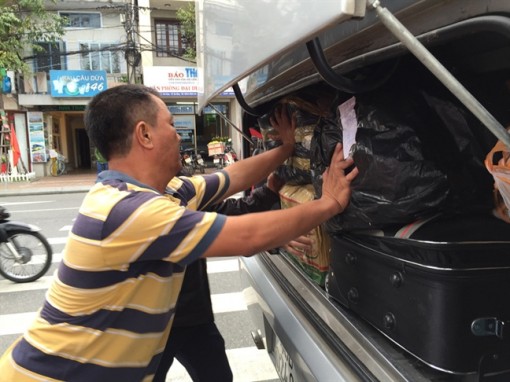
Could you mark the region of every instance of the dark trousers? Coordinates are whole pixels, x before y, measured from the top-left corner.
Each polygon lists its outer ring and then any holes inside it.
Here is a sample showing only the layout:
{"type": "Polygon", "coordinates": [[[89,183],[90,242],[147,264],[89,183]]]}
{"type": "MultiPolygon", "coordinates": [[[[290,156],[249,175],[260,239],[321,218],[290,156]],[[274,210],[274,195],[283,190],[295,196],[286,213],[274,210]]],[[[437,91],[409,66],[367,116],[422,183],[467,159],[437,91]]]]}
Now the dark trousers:
{"type": "Polygon", "coordinates": [[[170,336],[163,353],[163,355],[154,378],[152,382],[164,382],[168,371],[175,357],[183,366],[184,366],[194,382],[228,382],[233,380],[233,376],[228,361],[225,350],[225,342],[214,322],[206,324],[187,327],[172,327],[170,336]]]}

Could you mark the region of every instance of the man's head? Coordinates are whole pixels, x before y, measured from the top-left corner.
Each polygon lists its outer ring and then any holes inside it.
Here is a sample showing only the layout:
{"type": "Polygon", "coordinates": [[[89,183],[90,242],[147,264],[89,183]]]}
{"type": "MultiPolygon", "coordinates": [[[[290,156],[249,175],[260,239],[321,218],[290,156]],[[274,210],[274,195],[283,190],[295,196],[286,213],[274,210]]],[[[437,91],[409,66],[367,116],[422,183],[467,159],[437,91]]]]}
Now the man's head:
{"type": "Polygon", "coordinates": [[[127,154],[130,150],[133,131],[137,123],[142,120],[155,125],[158,111],[158,106],[154,97],[160,98],[158,92],[148,87],[141,85],[122,85],[105,90],[94,97],[87,107],[84,118],[85,128],[93,145],[97,147],[107,161],[113,156],[122,156],[127,154]]]}
{"type": "Polygon", "coordinates": [[[164,190],[167,184],[181,169],[180,153],[179,149],[181,140],[174,126],[173,116],[157,92],[143,85],[121,85],[107,90],[95,96],[88,105],[85,115],[85,125],[90,139],[108,161],[110,169],[123,172],[159,190],[164,190]]]}

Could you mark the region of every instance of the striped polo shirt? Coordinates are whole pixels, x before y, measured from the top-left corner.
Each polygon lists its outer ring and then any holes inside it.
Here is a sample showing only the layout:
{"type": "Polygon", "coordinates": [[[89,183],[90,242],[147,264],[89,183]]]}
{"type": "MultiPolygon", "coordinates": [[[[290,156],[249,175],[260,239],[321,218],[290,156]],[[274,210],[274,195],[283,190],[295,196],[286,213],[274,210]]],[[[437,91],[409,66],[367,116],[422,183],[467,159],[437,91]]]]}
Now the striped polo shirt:
{"type": "Polygon", "coordinates": [[[64,249],[63,258],[47,293],[45,303],[32,324],[22,337],[13,344],[0,359],[0,381],[109,381],[150,381],[157,367],[169,333],[186,265],[200,257],[217,236],[225,221],[225,215],[199,211],[220,200],[228,187],[228,175],[224,172],[192,178],[173,178],[164,195],[118,172],[105,171],[85,197],[64,249]]]}

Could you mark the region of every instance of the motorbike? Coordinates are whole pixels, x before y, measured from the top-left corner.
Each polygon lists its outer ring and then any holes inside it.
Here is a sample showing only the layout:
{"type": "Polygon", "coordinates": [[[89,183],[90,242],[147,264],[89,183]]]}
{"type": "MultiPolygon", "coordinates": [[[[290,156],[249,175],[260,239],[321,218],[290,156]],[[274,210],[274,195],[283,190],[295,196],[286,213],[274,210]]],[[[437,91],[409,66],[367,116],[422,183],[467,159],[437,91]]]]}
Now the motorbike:
{"type": "Polygon", "coordinates": [[[193,175],[197,171],[203,174],[205,173],[205,168],[206,168],[204,159],[200,153],[195,154],[194,149],[190,148],[181,149],[181,155],[183,171],[189,175],[193,175]]]}
{"type": "Polygon", "coordinates": [[[18,283],[25,283],[35,281],[44,275],[48,270],[51,265],[53,252],[51,246],[47,240],[40,232],[40,228],[33,225],[9,220],[10,215],[4,208],[0,207],[0,275],[9,280],[18,283]]]}
{"type": "Polygon", "coordinates": [[[237,154],[233,148],[231,139],[229,139],[226,143],[223,161],[224,162],[224,166],[226,166],[230,165],[234,163],[239,160],[238,159],[237,154]]]}
{"type": "Polygon", "coordinates": [[[196,156],[194,156],[193,164],[196,170],[197,170],[202,174],[206,173],[205,172],[206,166],[204,161],[203,156],[201,153],[197,153],[196,156]]]}
{"type": "Polygon", "coordinates": [[[181,155],[182,169],[183,173],[189,176],[193,175],[195,171],[195,169],[193,165],[193,158],[192,149],[187,149],[181,148],[181,155]]]}

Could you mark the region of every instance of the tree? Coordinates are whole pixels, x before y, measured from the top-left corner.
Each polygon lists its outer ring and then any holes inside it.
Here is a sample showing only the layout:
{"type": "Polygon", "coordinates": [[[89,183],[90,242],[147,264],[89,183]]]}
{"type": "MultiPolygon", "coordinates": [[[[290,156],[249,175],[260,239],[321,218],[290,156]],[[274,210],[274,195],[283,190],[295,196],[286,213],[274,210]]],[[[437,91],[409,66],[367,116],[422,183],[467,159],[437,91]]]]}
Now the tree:
{"type": "Polygon", "coordinates": [[[41,51],[42,48],[35,43],[40,42],[56,42],[64,33],[64,27],[66,23],[66,19],[55,13],[46,12],[44,0],[0,0],[0,68],[25,73],[31,72],[29,66],[23,61],[22,54],[27,47],[31,47],[36,51],[41,51]]]}
{"type": "Polygon", "coordinates": [[[196,33],[195,10],[195,2],[190,2],[185,7],[177,9],[177,18],[181,24],[182,28],[183,36],[186,40],[188,46],[183,56],[188,59],[192,60],[196,60],[196,33]]]}

